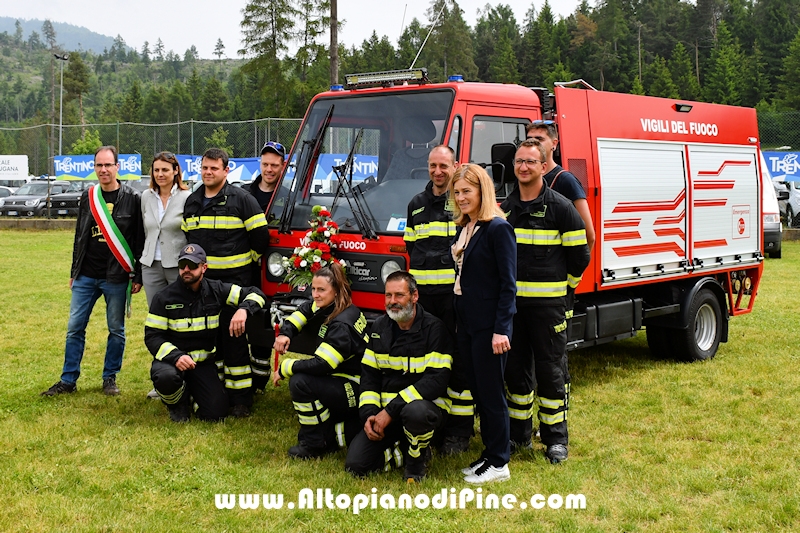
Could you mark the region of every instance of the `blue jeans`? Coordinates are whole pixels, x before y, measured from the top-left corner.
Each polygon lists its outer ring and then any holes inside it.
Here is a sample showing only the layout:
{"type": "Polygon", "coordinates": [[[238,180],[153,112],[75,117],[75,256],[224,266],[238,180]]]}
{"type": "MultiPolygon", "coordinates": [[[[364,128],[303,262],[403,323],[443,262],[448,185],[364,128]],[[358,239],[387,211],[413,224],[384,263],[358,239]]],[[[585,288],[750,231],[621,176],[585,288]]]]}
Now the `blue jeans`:
{"type": "Polygon", "coordinates": [[[64,383],[75,384],[80,374],[80,365],[84,352],[87,325],[94,306],[101,295],[105,297],[107,326],[109,331],[102,377],[105,379],[115,376],[121,369],[125,344],[125,308],[128,283],[110,283],[103,279],[95,279],[80,275],[73,280],[68,329],[66,337],[65,358],[61,379],[64,383]]]}

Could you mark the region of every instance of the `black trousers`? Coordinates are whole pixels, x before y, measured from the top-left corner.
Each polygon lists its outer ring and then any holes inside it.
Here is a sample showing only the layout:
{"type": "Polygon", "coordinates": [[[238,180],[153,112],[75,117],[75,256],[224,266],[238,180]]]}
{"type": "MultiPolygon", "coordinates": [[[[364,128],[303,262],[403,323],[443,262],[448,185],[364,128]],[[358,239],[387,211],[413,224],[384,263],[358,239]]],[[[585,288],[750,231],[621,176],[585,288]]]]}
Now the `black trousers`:
{"type": "Polygon", "coordinates": [[[197,364],[193,370],[179,371],[175,366],[158,360],[154,360],[151,367],[151,378],[155,388],[164,403],[168,406],[191,402],[196,418],[213,421],[222,420],[227,416],[229,407],[226,390],[218,375],[217,368],[214,361],[205,361],[197,364]]]}
{"type": "Polygon", "coordinates": [[[420,288],[419,301],[423,308],[444,322],[447,330],[451,336],[453,348],[453,361],[447,393],[452,405],[450,412],[445,421],[439,436],[443,438],[448,436],[469,437],[473,435],[475,409],[474,400],[467,381],[466,357],[461,356],[456,341],[456,316],[454,306],[454,296],[451,292],[444,294],[425,294],[423,288],[420,288]]]}
{"type": "Polygon", "coordinates": [[[228,392],[229,401],[232,406],[241,404],[251,407],[253,400],[252,373],[250,362],[250,354],[246,334],[235,338],[229,334],[230,321],[237,310],[226,306],[221,310],[218,340],[217,361],[223,362],[224,385],[228,392]]]}
{"type": "MultiPolygon", "coordinates": [[[[462,306],[460,298],[456,297],[456,311],[458,319],[458,343],[459,351],[467,356],[467,374],[469,386],[473,394],[480,417],[480,428],[484,449],[481,456],[488,460],[491,466],[500,467],[508,463],[510,458],[509,421],[509,412],[504,389],[504,375],[506,366],[507,354],[494,355],[491,344],[493,333],[492,327],[476,331],[465,326],[464,318],[471,310],[462,306]]],[[[511,346],[516,340],[512,339],[511,346]]]]}
{"type": "Polygon", "coordinates": [[[399,420],[394,419],[386,429],[384,438],[378,442],[370,440],[362,428],[349,446],[345,466],[346,470],[358,476],[363,476],[369,473],[383,470],[388,471],[394,468],[424,460],[425,455],[424,450],[429,446],[435,431],[442,424],[446,413],[432,402],[427,400],[416,400],[405,405],[400,413],[399,420]]]}
{"type": "Polygon", "coordinates": [[[318,376],[300,373],[289,378],[289,390],[300,424],[297,442],[311,448],[326,448],[345,447],[355,436],[362,427],[358,414],[358,400],[360,392],[358,384],[346,378],[335,376],[318,376]]]}
{"type": "Polygon", "coordinates": [[[510,436],[512,441],[528,444],[532,435],[532,416],[535,386],[538,399],[538,415],[542,443],[546,445],[568,444],[567,417],[570,381],[566,352],[567,330],[564,306],[520,305],[514,318],[514,335],[506,368],[505,377],[510,416],[510,436]]]}
{"type": "Polygon", "coordinates": [[[264,389],[269,382],[271,377],[271,368],[272,348],[255,344],[250,344],[250,363],[252,374],[253,389],[264,389]]]}

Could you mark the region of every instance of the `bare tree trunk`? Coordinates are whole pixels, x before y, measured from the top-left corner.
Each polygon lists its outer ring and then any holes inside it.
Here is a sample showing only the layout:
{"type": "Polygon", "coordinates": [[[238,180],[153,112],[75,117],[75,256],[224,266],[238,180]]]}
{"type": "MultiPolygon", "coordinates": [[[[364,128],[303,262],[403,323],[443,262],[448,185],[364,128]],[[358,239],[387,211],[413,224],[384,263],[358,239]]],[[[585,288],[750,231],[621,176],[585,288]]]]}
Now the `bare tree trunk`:
{"type": "Polygon", "coordinates": [[[331,9],[330,22],[330,84],[334,85],[338,84],[338,70],[339,66],[338,47],[338,15],[337,0],[330,0],[331,9]]]}

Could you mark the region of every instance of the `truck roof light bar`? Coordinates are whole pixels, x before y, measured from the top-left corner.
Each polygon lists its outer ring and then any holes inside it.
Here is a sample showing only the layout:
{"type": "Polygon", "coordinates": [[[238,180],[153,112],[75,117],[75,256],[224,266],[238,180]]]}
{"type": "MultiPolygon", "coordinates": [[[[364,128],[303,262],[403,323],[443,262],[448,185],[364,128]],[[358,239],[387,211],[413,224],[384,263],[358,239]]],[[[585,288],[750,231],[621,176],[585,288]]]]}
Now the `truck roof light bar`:
{"type": "Polygon", "coordinates": [[[686,113],[690,112],[693,107],[692,105],[684,103],[675,103],[673,106],[674,110],[678,112],[686,113]]]}
{"type": "Polygon", "coordinates": [[[576,85],[574,86],[581,86],[586,89],[591,89],[589,90],[597,91],[597,89],[583,79],[577,79],[573,80],[564,82],[554,82],[554,86],[565,87],[576,85]]]}
{"type": "Polygon", "coordinates": [[[396,83],[401,82],[422,84],[429,82],[426,68],[416,68],[418,69],[399,70],[352,74],[346,75],[346,84],[348,89],[372,86],[392,86],[396,83]]]}

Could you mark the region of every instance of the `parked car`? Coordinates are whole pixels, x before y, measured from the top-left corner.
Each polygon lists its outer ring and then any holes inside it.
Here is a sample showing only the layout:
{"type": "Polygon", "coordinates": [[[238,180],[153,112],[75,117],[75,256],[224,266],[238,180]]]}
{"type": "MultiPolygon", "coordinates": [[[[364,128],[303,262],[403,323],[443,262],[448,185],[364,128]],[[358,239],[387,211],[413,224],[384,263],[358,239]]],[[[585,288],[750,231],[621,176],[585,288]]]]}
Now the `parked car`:
{"type": "MultiPolygon", "coordinates": [[[[51,195],[49,216],[52,218],[63,217],[73,217],[77,216],[78,204],[83,191],[98,183],[96,180],[88,180],[84,181],[71,181],[69,187],[63,194],[51,195]]],[[[46,210],[43,214],[47,215],[46,210]]]]}
{"type": "Polygon", "coordinates": [[[787,227],[800,227],[800,182],[792,181],[773,181],[773,186],[778,197],[781,216],[785,222],[787,227]]]}
{"type": "Polygon", "coordinates": [[[15,191],[8,187],[4,186],[0,186],[0,198],[4,198],[10,196],[15,191]]]}
{"type": "Polygon", "coordinates": [[[13,192],[14,191],[26,183],[30,181],[30,179],[22,178],[0,178],[0,186],[8,188],[13,192]]]}
{"type": "Polygon", "coordinates": [[[47,202],[48,195],[60,194],[66,191],[69,187],[69,182],[65,181],[33,181],[22,186],[12,195],[4,199],[2,207],[0,207],[0,216],[15,216],[38,217],[46,214],[47,202]]]}

